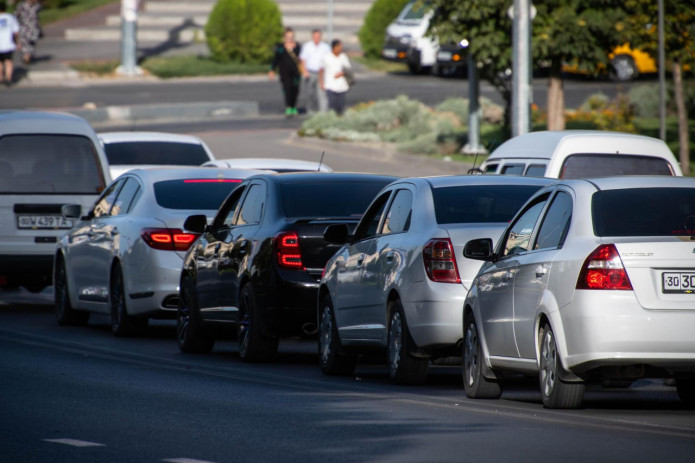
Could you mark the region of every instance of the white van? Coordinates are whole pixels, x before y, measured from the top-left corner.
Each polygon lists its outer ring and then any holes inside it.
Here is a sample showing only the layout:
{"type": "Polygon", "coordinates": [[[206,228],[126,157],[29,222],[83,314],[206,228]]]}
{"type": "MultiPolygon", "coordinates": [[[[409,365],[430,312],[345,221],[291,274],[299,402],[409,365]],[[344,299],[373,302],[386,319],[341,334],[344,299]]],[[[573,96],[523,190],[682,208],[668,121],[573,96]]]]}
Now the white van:
{"type": "Polygon", "coordinates": [[[634,134],[600,131],[543,131],[529,133],[510,139],[498,147],[481,166],[480,170],[485,174],[518,175],[567,179],[619,175],[658,175],[683,176],[675,156],[663,141],[655,138],[634,134]]]}
{"type": "Polygon", "coordinates": [[[438,42],[426,35],[434,9],[427,3],[421,4],[416,0],[408,3],[394,21],[387,27],[385,41],[382,51],[382,57],[387,60],[406,62],[411,72],[415,74],[429,72],[437,61],[438,42]]]}
{"type": "Polygon", "coordinates": [[[83,119],[69,114],[25,111],[0,112],[0,287],[9,288],[23,286],[32,291],[39,291],[52,283],[53,259],[59,238],[73,226],[73,221],[62,217],[61,209],[64,204],[80,204],[85,212],[111,180],[104,151],[92,127],[83,119]]]}

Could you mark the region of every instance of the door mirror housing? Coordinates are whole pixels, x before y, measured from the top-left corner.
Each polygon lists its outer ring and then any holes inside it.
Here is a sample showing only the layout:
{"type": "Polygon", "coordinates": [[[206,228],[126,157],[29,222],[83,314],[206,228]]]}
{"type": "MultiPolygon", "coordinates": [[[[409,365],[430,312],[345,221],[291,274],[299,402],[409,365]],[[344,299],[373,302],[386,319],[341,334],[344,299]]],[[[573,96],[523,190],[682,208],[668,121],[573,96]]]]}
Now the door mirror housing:
{"type": "Polygon", "coordinates": [[[490,261],[495,261],[497,257],[494,252],[493,241],[489,238],[474,239],[466,243],[463,252],[464,257],[475,260],[490,261]]]}
{"type": "Polygon", "coordinates": [[[347,224],[334,224],[328,226],[324,232],[324,239],[328,242],[332,244],[337,244],[342,245],[350,242],[350,235],[349,228],[347,224]]]}
{"type": "Polygon", "coordinates": [[[61,207],[61,213],[64,218],[69,219],[77,219],[81,217],[82,211],[82,206],[78,204],[66,204],[61,207]]]}
{"type": "Polygon", "coordinates": [[[201,234],[207,231],[207,217],[204,215],[192,215],[187,218],[184,223],[184,229],[191,232],[201,234]]]}

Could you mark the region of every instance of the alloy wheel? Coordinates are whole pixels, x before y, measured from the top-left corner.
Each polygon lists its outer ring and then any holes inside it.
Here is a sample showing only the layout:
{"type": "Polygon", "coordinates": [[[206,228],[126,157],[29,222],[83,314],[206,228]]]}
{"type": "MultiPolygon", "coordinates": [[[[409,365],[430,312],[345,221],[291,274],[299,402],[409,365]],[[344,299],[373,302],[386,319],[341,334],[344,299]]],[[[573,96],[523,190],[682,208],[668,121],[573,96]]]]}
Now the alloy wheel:
{"type": "Polygon", "coordinates": [[[392,316],[389,333],[389,364],[392,371],[397,371],[400,365],[401,361],[403,338],[403,327],[400,313],[397,312],[392,316]]]}
{"type": "Polygon", "coordinates": [[[323,310],[321,318],[319,343],[320,341],[320,360],[322,364],[328,363],[331,355],[331,345],[333,341],[332,337],[333,331],[332,315],[330,307],[326,306],[323,310]]]}
{"type": "Polygon", "coordinates": [[[553,392],[557,378],[557,353],[556,346],[553,334],[551,330],[545,330],[542,343],[541,352],[541,385],[543,393],[546,397],[550,397],[553,392]]]}
{"type": "Polygon", "coordinates": [[[470,323],[467,330],[464,347],[463,358],[466,383],[469,387],[473,385],[478,374],[479,364],[478,351],[479,353],[479,341],[477,329],[474,323],[470,323]]]}

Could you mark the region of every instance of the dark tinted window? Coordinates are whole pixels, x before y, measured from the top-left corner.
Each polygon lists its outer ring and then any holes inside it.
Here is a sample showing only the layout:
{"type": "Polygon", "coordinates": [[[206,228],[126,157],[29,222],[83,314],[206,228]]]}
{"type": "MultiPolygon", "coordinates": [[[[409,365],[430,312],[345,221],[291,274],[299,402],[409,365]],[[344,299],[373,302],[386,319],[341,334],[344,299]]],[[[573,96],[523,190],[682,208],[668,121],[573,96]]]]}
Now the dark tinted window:
{"type": "Polygon", "coordinates": [[[534,249],[542,249],[557,248],[561,246],[568,230],[572,213],[573,203],[570,195],[564,192],[558,192],[550,206],[544,218],[537,237],[534,249]]]}
{"type": "Polygon", "coordinates": [[[404,232],[408,230],[411,222],[413,195],[410,190],[398,190],[391,204],[383,226],[382,234],[390,234],[404,232]]]}
{"type": "Polygon", "coordinates": [[[545,165],[539,164],[533,164],[528,167],[525,173],[526,176],[537,177],[542,177],[545,175],[546,167],[545,165]]]}
{"type": "Polygon", "coordinates": [[[109,163],[115,165],[132,165],[136,164],[153,165],[184,165],[197,166],[209,161],[209,156],[201,145],[189,143],[165,142],[138,142],[116,142],[105,144],[105,151],[109,163]]]}
{"type": "Polygon", "coordinates": [[[537,202],[527,209],[517,220],[512,227],[507,236],[504,248],[503,256],[514,255],[522,253],[529,249],[530,241],[533,231],[548,197],[537,202]]]}
{"type": "Polygon", "coordinates": [[[260,223],[265,202],[265,187],[258,184],[254,184],[250,188],[243,202],[236,225],[243,225],[260,223]]]}
{"type": "Polygon", "coordinates": [[[111,184],[96,202],[92,214],[93,217],[101,217],[110,215],[111,208],[121,187],[123,186],[124,180],[120,179],[111,184]]]}
{"type": "Polygon", "coordinates": [[[538,190],[541,186],[513,185],[477,185],[473,186],[463,186],[432,188],[436,217],[438,224],[461,223],[485,223],[508,222],[527,200],[538,190]]]}
{"type": "Polygon", "coordinates": [[[501,171],[500,174],[505,175],[522,175],[524,170],[525,165],[523,164],[508,164],[503,166],[501,171]]]}
{"type": "Polygon", "coordinates": [[[594,231],[597,236],[664,236],[683,235],[690,236],[695,235],[695,188],[637,188],[633,189],[607,190],[597,192],[593,195],[592,208],[594,231]]]}
{"type": "Polygon", "coordinates": [[[376,235],[380,221],[391,193],[391,191],[383,194],[375,200],[364,214],[355,232],[355,239],[359,241],[365,239],[370,238],[376,235]]]}
{"type": "Polygon", "coordinates": [[[495,174],[497,170],[498,164],[496,163],[492,164],[489,164],[485,167],[484,174],[495,174]]]}
{"type": "Polygon", "coordinates": [[[127,214],[131,210],[134,203],[134,198],[138,197],[141,189],[138,181],[131,177],[128,177],[120,191],[111,211],[112,216],[127,214]]]}
{"type": "Polygon", "coordinates": [[[170,209],[195,210],[217,210],[223,201],[238,184],[240,180],[235,180],[227,179],[223,180],[213,179],[179,179],[173,180],[160,181],[154,184],[154,192],[157,203],[162,207],[170,209]]]}
{"type": "Polygon", "coordinates": [[[319,182],[295,183],[281,184],[281,197],[286,217],[299,218],[360,218],[376,195],[389,182],[383,181],[345,181],[329,180],[331,174],[326,174],[327,180],[319,182]]]}
{"type": "Polygon", "coordinates": [[[86,194],[95,195],[102,191],[105,186],[95,148],[89,139],[81,136],[63,135],[8,135],[0,138],[0,193],[49,194],[86,194]]]}
{"type": "Polygon", "coordinates": [[[560,173],[560,178],[569,179],[603,176],[624,175],[673,175],[668,162],[662,158],[621,154],[573,154],[566,159],[560,173]]]}

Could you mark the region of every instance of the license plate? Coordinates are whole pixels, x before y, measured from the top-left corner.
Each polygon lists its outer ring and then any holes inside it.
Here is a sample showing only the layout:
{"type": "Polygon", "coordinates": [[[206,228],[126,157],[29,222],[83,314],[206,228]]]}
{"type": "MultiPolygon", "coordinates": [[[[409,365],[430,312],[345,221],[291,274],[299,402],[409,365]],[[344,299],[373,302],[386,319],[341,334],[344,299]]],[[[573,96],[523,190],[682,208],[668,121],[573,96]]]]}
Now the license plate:
{"type": "Polygon", "coordinates": [[[392,59],[397,57],[397,50],[395,49],[383,49],[382,52],[383,57],[392,59]]]}
{"type": "Polygon", "coordinates": [[[662,273],[663,293],[695,293],[695,273],[689,272],[666,272],[662,273]]]}
{"type": "Polygon", "coordinates": [[[441,51],[437,53],[437,59],[441,61],[451,61],[453,55],[452,52],[445,51],[441,51]]]}
{"type": "Polygon", "coordinates": [[[64,217],[55,215],[22,215],[17,217],[18,229],[70,229],[73,225],[73,221],[70,219],[65,219],[64,217]]]}

